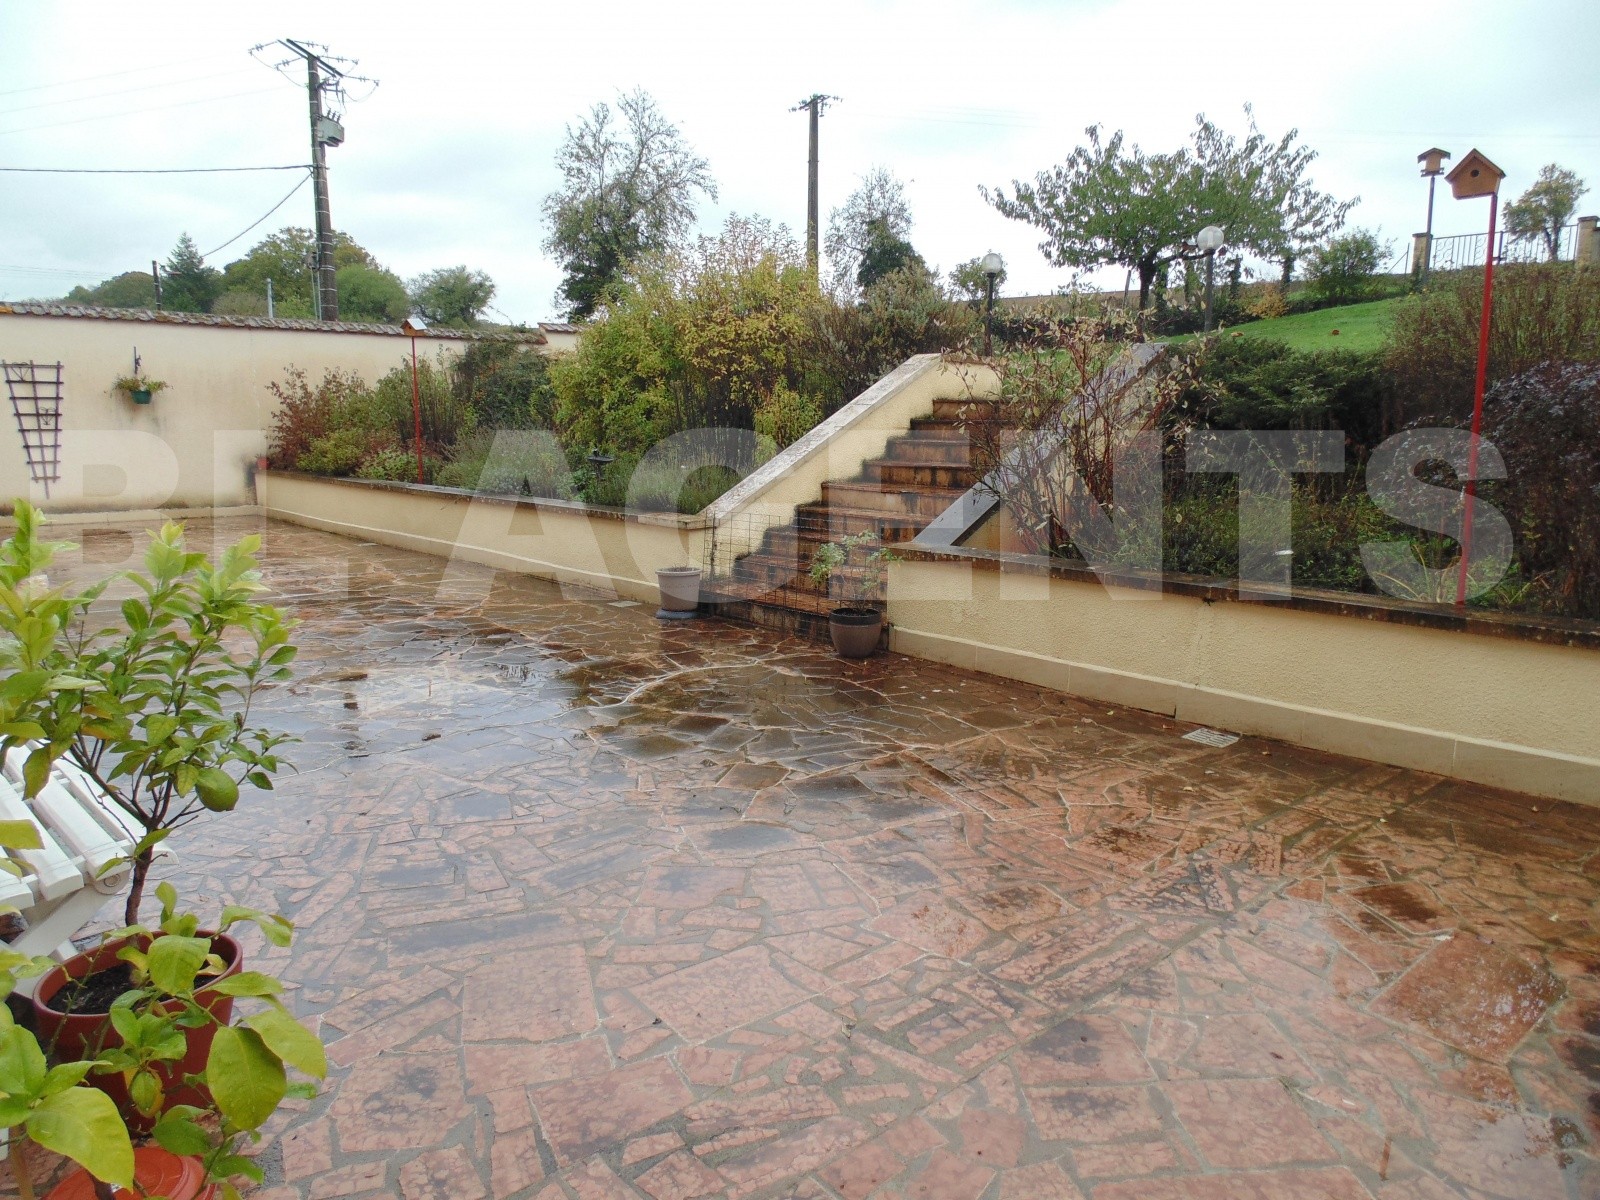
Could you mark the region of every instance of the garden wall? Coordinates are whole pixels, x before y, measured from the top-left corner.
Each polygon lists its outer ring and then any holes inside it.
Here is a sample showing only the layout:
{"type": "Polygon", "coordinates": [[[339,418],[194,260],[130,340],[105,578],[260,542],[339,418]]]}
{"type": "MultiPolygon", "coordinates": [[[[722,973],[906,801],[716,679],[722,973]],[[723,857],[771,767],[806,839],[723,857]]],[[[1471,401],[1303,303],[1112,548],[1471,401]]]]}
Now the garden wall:
{"type": "Polygon", "coordinates": [[[890,568],[889,616],[895,650],[1198,723],[1555,798],[1600,803],[1600,632],[1564,622],[1452,614],[1365,597],[1323,593],[1247,598],[1226,587],[1168,584],[1165,592],[1138,586],[1104,586],[1087,570],[958,549],[917,553],[890,568]]]}
{"type": "Polygon", "coordinates": [[[609,592],[655,606],[658,600],[655,572],[660,567],[701,564],[705,523],[701,518],[664,513],[627,513],[560,500],[477,495],[456,489],[325,477],[275,471],[262,473],[257,482],[267,516],[355,538],[481,564],[609,592]]]}
{"type": "MultiPolygon", "coordinates": [[[[48,490],[33,482],[8,397],[0,395],[0,503],[24,495],[49,512],[109,512],[174,507],[225,508],[256,503],[251,480],[255,458],[263,452],[274,400],[265,388],[293,364],[318,379],[328,367],[356,372],[370,383],[409,359],[410,341],[396,327],[372,326],[23,304],[0,304],[0,361],[64,364],[59,478],[48,490]],[[111,388],[115,379],[132,373],[135,349],[142,359],[142,373],[170,385],[144,407],[111,388]]],[[[419,356],[455,353],[471,339],[459,332],[417,339],[419,356]]]]}

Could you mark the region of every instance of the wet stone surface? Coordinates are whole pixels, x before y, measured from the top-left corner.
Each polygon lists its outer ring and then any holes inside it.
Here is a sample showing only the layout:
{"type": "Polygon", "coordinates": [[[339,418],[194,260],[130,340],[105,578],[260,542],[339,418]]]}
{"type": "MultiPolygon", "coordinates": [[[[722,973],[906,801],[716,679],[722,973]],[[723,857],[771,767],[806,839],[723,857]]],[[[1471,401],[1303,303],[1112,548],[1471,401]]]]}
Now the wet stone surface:
{"type": "MultiPolygon", "coordinates": [[[[846,664],[817,646],[713,620],[667,624],[593,594],[273,523],[195,522],[197,543],[263,530],[268,583],[303,622],[298,679],[266,696],[261,714],[300,736],[297,776],[180,836],[174,880],[189,901],[280,909],[299,923],[292,952],[250,945],[326,1039],[335,1071],[322,1097],[286,1107],[259,1148],[264,1199],[423,1198],[953,1197],[1184,1200],[1600,1197],[1599,812],[1249,739],[1220,750],[1179,740],[1187,726],[896,656],[846,664]]],[[[112,529],[91,534],[102,564],[133,543],[112,529]]],[[[72,555],[61,573],[98,571],[72,555]]]]}

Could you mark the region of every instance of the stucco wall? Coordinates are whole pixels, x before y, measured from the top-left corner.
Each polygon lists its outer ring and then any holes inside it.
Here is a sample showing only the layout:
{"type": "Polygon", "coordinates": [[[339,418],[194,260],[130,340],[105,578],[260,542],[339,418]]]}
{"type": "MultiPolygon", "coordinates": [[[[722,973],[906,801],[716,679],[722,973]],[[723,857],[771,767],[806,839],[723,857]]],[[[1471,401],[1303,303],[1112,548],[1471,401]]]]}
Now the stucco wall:
{"type": "Polygon", "coordinates": [[[655,570],[662,567],[702,564],[704,524],[699,518],[664,514],[624,514],[561,501],[479,497],[448,489],[418,488],[268,471],[258,481],[266,515],[349,536],[606,591],[654,605],[658,598],[655,570]]]}
{"type": "Polygon", "coordinates": [[[1191,596],[1114,587],[1032,571],[1006,571],[959,561],[904,561],[891,566],[888,615],[896,650],[1213,726],[1552,797],[1600,803],[1600,650],[1191,596]]]}
{"type": "MultiPolygon", "coordinates": [[[[47,510],[61,512],[114,511],[163,507],[224,507],[254,503],[250,467],[263,449],[273,401],[265,387],[295,365],[317,380],[328,367],[357,372],[370,382],[409,359],[409,339],[391,334],[252,328],[0,313],[0,360],[64,364],[60,478],[46,499],[43,487],[33,483],[8,400],[0,396],[0,503],[24,495],[47,510]],[[132,373],[135,347],[141,357],[143,373],[170,385],[144,407],[111,388],[114,379],[132,373]]],[[[466,344],[462,339],[420,338],[418,355],[455,354],[466,344]]]]}

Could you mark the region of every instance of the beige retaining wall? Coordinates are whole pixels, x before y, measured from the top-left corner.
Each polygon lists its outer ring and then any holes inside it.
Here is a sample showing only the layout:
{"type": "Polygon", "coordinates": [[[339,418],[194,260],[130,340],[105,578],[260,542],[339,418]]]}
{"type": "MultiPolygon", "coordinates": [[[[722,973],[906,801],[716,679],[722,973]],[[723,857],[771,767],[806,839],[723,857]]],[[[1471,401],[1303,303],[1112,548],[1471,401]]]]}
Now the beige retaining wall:
{"type": "Polygon", "coordinates": [[[945,558],[899,562],[890,568],[889,613],[895,650],[1198,723],[1555,798],[1600,804],[1600,650],[1243,601],[1115,587],[1055,573],[962,561],[959,553],[945,558]]]}
{"type": "Polygon", "coordinates": [[[663,567],[702,564],[704,523],[700,518],[665,514],[629,514],[557,500],[475,496],[458,490],[318,477],[269,471],[257,481],[267,516],[357,538],[610,592],[655,606],[658,596],[655,570],[663,567]]]}
{"type": "MultiPolygon", "coordinates": [[[[50,512],[106,512],[177,507],[223,508],[256,503],[251,480],[255,458],[264,451],[274,400],[265,387],[296,365],[315,381],[329,368],[356,372],[370,382],[409,360],[410,340],[387,326],[314,328],[314,322],[258,322],[253,326],[200,323],[203,319],[129,319],[132,314],[105,316],[32,315],[0,303],[0,361],[64,364],[60,479],[48,491],[32,481],[19,434],[0,384],[0,504],[23,496],[50,512]],[[136,347],[145,373],[170,385],[144,407],[112,389],[113,380],[131,373],[136,347]]],[[[458,333],[418,339],[418,357],[457,353],[469,342],[458,333]]]]}

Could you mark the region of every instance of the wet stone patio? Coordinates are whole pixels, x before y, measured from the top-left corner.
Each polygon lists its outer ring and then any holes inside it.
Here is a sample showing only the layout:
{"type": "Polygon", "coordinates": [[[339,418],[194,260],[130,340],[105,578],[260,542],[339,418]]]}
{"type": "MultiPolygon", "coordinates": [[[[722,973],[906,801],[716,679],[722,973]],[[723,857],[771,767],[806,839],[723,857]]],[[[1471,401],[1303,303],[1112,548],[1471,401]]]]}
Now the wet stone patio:
{"type": "MultiPolygon", "coordinates": [[[[291,952],[252,944],[326,1039],[335,1071],[322,1097],[286,1108],[257,1152],[268,1177],[255,1200],[388,1196],[419,1200],[877,1196],[1118,1200],[1421,1200],[1600,1196],[1600,933],[1600,813],[1248,738],[1224,750],[1180,740],[1186,725],[894,655],[849,665],[819,646],[719,621],[657,622],[647,607],[275,523],[236,519],[191,525],[199,544],[261,528],[272,590],[303,620],[298,681],[269,694],[261,713],[300,736],[297,774],[180,837],[179,890],[208,908],[225,899],[286,912],[300,927],[291,952]]],[[[126,556],[134,541],[115,529],[91,531],[67,570],[93,573],[126,556]]]]}

